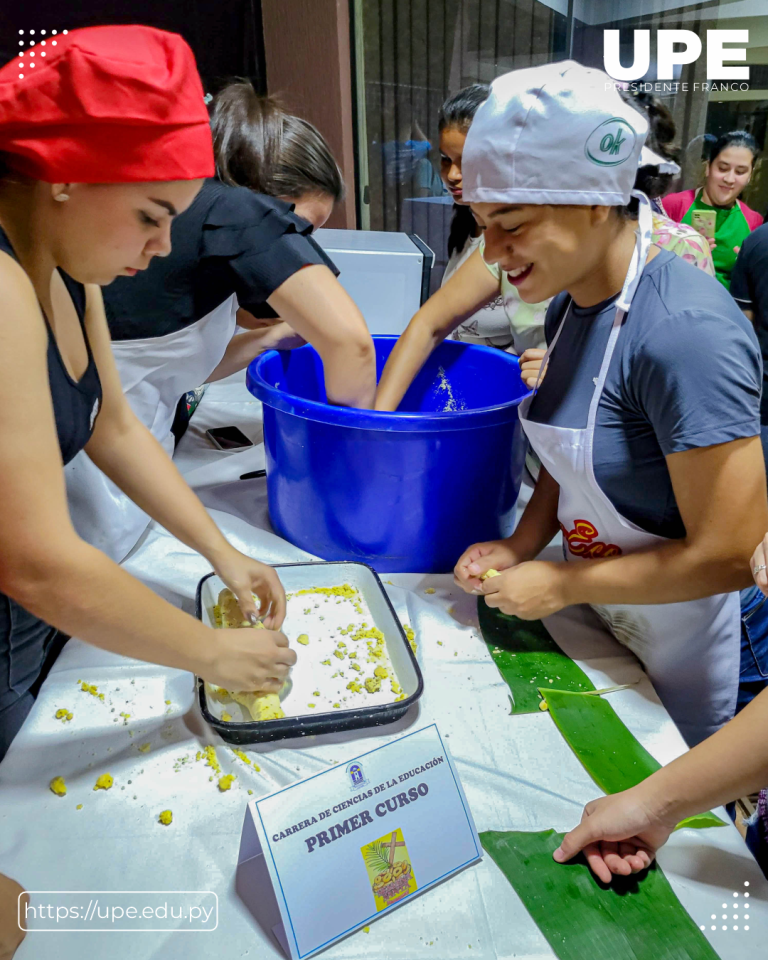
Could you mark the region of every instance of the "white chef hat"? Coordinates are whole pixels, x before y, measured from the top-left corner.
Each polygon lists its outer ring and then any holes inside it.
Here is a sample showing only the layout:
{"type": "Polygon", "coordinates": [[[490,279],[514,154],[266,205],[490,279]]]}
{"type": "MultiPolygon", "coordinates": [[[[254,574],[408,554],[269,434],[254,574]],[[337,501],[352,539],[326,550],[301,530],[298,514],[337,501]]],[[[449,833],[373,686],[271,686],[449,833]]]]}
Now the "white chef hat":
{"type": "Polygon", "coordinates": [[[648,127],[646,118],[622,99],[609,75],[571,60],[508,72],[492,83],[489,97],[479,108],[469,129],[462,156],[462,188],[464,201],[527,204],[627,205],[630,200],[648,127]]]}

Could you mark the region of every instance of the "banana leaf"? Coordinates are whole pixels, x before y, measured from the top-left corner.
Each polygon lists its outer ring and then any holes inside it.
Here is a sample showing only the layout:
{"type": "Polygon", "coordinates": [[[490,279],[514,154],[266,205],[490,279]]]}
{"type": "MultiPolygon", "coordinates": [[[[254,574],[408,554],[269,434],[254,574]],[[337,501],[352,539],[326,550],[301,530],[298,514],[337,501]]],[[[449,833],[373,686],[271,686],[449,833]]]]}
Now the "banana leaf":
{"type": "Polygon", "coordinates": [[[616,876],[610,885],[602,884],[591,872],[582,855],[563,865],[551,858],[564,836],[549,830],[537,833],[488,831],[480,834],[481,843],[505,875],[559,960],[718,960],[718,956],[676,897],[661,869],[654,863],[645,873],[625,878],[616,876]]]}
{"type": "Polygon", "coordinates": [[[549,684],[550,678],[558,689],[577,691],[595,690],[594,686],[582,669],[561,650],[549,634],[541,621],[524,621],[491,608],[480,597],[478,613],[481,632],[493,659],[510,689],[513,715],[539,712],[542,698],[538,688],[549,684]]]}
{"type": "MultiPolygon", "coordinates": [[[[558,689],[543,689],[539,692],[546,698],[549,712],[566,741],[594,781],[607,794],[617,793],[633,787],[658,770],[661,765],[641,745],[624,724],[607,701],[599,696],[582,696],[558,689]]],[[[711,812],[687,818],[679,824],[677,829],[684,827],[700,828],[727,825],[724,821],[711,812]]]]}
{"type": "MultiPolygon", "coordinates": [[[[559,648],[541,621],[524,621],[487,606],[483,598],[478,599],[478,615],[481,632],[494,660],[511,692],[513,714],[538,712],[545,697],[558,728],[592,779],[607,793],[616,793],[635,785],[659,769],[660,765],[640,744],[605,700],[596,695],[577,696],[596,689],[580,667],[559,648]],[[562,697],[556,701],[554,694],[573,694],[567,708],[562,697]]],[[[685,819],[678,827],[702,828],[727,825],[712,812],[685,819]]]]}

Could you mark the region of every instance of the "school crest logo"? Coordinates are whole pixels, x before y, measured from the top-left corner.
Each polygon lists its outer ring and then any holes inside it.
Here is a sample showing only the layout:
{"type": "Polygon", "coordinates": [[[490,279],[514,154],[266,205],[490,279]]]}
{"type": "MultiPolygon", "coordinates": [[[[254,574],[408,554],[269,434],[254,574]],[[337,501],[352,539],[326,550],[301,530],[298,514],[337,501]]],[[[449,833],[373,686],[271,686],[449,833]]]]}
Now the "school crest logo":
{"type": "Polygon", "coordinates": [[[365,777],[362,765],[359,762],[355,761],[347,765],[346,772],[349,778],[351,788],[356,788],[364,785],[368,782],[365,777]]]}
{"type": "Polygon", "coordinates": [[[591,133],[586,142],[585,147],[586,156],[593,162],[602,166],[615,166],[626,162],[632,155],[636,141],[636,133],[629,123],[622,118],[614,117],[602,123],[591,133]]]}

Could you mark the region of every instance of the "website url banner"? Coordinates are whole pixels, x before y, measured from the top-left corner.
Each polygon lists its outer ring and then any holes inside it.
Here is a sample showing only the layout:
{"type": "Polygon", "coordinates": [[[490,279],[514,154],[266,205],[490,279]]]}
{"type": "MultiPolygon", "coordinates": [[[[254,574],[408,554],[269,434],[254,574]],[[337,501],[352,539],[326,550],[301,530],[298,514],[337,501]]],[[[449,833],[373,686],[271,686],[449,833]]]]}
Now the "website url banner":
{"type": "Polygon", "coordinates": [[[214,892],[206,891],[50,891],[32,890],[28,904],[18,900],[18,922],[21,930],[32,932],[109,932],[210,932],[218,927],[218,897],[214,892]]]}

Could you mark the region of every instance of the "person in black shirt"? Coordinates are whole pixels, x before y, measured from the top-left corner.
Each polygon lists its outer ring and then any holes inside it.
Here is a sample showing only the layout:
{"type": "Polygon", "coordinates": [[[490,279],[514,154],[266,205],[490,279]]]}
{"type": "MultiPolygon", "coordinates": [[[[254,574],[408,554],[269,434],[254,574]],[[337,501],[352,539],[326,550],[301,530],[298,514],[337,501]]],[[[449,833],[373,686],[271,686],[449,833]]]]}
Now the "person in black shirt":
{"type": "Polygon", "coordinates": [[[759,227],[746,237],[741,246],[731,277],[730,292],[747,317],[753,322],[761,350],[763,363],[763,388],[760,413],[761,423],[761,438],[766,466],[768,471],[768,224],[759,227]]]}
{"type": "MultiPolygon", "coordinates": [[[[179,398],[206,382],[237,372],[263,351],[310,342],[322,357],[329,402],[370,408],[375,392],[375,361],[372,340],[361,314],[335,277],[335,267],[310,235],[315,224],[322,223],[343,191],[339,170],[323,138],[310,124],[284,114],[273,101],[258,98],[248,83],[227,87],[214,102],[212,125],[218,178],[208,180],[187,212],[173,224],[171,255],[155,261],[141,276],[119,278],[102,291],[115,357],[127,398],[136,414],[170,454],[174,445],[172,428],[179,398]],[[291,204],[314,219],[314,224],[297,215],[291,204]],[[237,325],[247,330],[236,335],[237,325]]],[[[74,525],[84,539],[120,562],[133,549],[149,523],[149,517],[82,454],[67,467],[67,492],[74,525]]]]}

